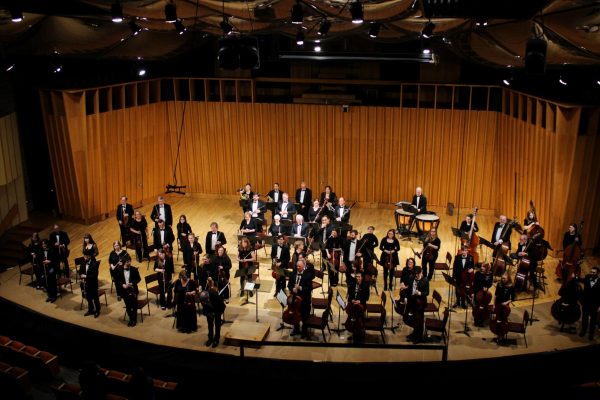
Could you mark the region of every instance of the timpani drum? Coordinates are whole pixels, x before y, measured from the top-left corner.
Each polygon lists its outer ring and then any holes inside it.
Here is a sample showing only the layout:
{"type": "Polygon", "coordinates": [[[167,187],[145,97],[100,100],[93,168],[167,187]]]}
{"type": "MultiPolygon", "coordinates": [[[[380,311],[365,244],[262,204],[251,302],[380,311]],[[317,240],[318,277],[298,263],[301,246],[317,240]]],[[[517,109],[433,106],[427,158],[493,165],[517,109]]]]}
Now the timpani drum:
{"type": "Polygon", "coordinates": [[[439,216],[431,214],[422,214],[416,216],[416,222],[418,231],[424,234],[427,234],[433,228],[437,229],[439,224],[440,220],[439,216]]]}
{"type": "Polygon", "coordinates": [[[403,210],[404,209],[396,209],[395,214],[397,226],[409,226],[411,222],[411,220],[414,216],[414,214],[403,210]]]}

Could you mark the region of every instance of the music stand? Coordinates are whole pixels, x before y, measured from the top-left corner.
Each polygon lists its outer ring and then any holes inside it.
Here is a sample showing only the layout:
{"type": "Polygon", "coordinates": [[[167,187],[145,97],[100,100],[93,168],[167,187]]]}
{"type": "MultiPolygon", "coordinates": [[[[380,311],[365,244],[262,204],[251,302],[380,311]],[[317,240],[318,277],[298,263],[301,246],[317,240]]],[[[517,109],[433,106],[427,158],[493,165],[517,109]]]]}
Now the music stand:
{"type": "Polygon", "coordinates": [[[346,303],[343,298],[340,294],[339,291],[336,291],[336,300],[339,306],[338,309],[338,326],[336,330],[334,327],[333,331],[338,333],[338,337],[341,337],[340,333],[346,329],[340,329],[341,311],[346,309],[346,303]]]}
{"type": "Polygon", "coordinates": [[[274,238],[273,236],[266,235],[262,237],[263,245],[268,245],[273,246],[274,238]]]}
{"type": "Polygon", "coordinates": [[[273,201],[274,202],[266,202],[266,209],[271,211],[273,216],[276,214],[276,208],[277,210],[278,203],[273,201]]]}
{"type": "MultiPolygon", "coordinates": [[[[239,268],[236,272],[234,277],[239,278],[237,277],[245,276],[246,278],[246,285],[249,283],[255,283],[248,279],[248,276],[250,276],[257,270],[257,266],[253,264],[251,264],[246,267],[239,268]]],[[[246,286],[242,288],[240,288],[246,292],[246,297],[245,302],[240,305],[244,305],[249,303],[253,303],[248,300],[248,290],[252,291],[254,289],[254,285],[251,289],[246,289],[246,286]]]]}
{"type": "Polygon", "coordinates": [[[468,241],[468,233],[460,230],[454,227],[451,227],[452,231],[454,236],[468,241]]]}
{"type": "MultiPolygon", "coordinates": [[[[442,271],[442,274],[445,280],[448,284],[448,300],[447,304],[450,306],[453,292],[453,287],[456,287],[456,282],[454,278],[445,272],[442,271]]],[[[449,307],[449,308],[451,312],[455,312],[456,311],[452,309],[452,307],[449,307]]]]}
{"type": "Polygon", "coordinates": [[[400,329],[400,325],[399,323],[395,325],[394,326],[394,321],[393,317],[394,313],[394,310],[396,306],[396,302],[394,298],[393,299],[393,294],[391,290],[389,290],[389,295],[392,305],[391,316],[390,327],[386,327],[385,329],[390,329],[395,335],[396,331],[395,332],[396,328],[400,329]]]}
{"type": "Polygon", "coordinates": [[[279,327],[275,330],[278,331],[285,329],[292,329],[292,327],[286,326],[284,322],[283,321],[284,309],[287,304],[288,299],[286,295],[283,290],[281,290],[277,293],[276,298],[281,306],[281,318],[282,320],[279,327]]]}
{"type": "Polygon", "coordinates": [[[339,229],[340,231],[340,237],[344,238],[344,240],[347,236],[347,233],[353,229],[353,226],[350,224],[342,222],[337,222],[336,220],[336,229],[339,229]]]}

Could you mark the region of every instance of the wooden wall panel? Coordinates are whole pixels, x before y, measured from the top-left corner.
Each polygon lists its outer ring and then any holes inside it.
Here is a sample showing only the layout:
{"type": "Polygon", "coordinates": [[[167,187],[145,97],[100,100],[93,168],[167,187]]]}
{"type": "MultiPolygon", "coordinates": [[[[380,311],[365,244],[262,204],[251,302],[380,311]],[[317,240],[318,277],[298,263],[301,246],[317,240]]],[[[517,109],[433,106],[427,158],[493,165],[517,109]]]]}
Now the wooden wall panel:
{"type": "MultiPolygon", "coordinates": [[[[46,115],[52,162],[59,191],[86,192],[59,195],[61,210],[66,214],[88,220],[113,212],[121,194],[127,194],[133,204],[138,205],[164,192],[166,183],[175,184],[172,174],[179,147],[177,183],[188,185],[187,192],[231,196],[248,181],[255,189],[265,196],[275,180],[293,196],[301,180],[305,180],[317,196],[325,184],[330,184],[336,193],[367,207],[391,207],[397,201],[411,198],[416,186],[422,186],[432,207],[445,207],[448,201],[465,211],[478,207],[483,211],[517,216],[521,223],[530,201],[534,201],[553,244],[558,242],[567,221],[576,216],[566,211],[572,202],[585,204],[587,218],[598,217],[598,172],[584,167],[599,155],[596,135],[577,136],[579,113],[573,109],[528,102],[528,98],[513,94],[507,97],[507,107],[523,112],[522,104],[529,104],[527,112],[536,107],[536,119],[541,122],[541,107],[546,107],[547,127],[556,127],[556,131],[498,112],[467,110],[352,106],[347,113],[338,106],[316,105],[167,101],[85,116],[83,97],[64,96],[65,115],[46,115]],[[561,186],[583,191],[584,183],[592,188],[583,199],[570,198],[561,186]],[[73,177],[67,175],[70,168],[78,168],[73,177]]],[[[597,241],[598,227],[590,228],[585,234],[597,241]]]]}

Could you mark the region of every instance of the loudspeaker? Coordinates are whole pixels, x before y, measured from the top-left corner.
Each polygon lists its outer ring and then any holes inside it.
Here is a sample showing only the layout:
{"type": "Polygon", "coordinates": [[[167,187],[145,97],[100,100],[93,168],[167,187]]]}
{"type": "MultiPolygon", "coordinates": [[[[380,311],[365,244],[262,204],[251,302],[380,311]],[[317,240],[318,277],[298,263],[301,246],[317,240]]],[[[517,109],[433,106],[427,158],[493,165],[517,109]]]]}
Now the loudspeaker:
{"type": "Polygon", "coordinates": [[[526,45],[525,58],[525,69],[527,73],[534,74],[541,74],[545,73],[546,65],[546,61],[547,43],[545,40],[537,38],[529,39],[526,45]]]}
{"type": "Polygon", "coordinates": [[[259,53],[258,48],[258,41],[256,38],[246,37],[239,38],[233,37],[224,37],[219,39],[218,64],[221,69],[234,70],[239,68],[244,69],[256,69],[260,67],[259,53]]]}

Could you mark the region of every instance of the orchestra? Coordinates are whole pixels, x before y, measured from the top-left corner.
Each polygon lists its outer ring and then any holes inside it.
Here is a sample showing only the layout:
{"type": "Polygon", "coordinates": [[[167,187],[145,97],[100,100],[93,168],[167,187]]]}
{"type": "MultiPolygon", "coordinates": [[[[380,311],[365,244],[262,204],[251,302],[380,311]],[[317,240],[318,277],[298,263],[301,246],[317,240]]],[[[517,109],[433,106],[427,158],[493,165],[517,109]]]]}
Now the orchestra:
{"type": "MultiPolygon", "coordinates": [[[[366,318],[359,305],[366,306],[370,292],[369,278],[376,277],[379,267],[383,270],[384,291],[394,291],[394,276],[400,279],[398,305],[405,323],[414,329],[407,339],[416,343],[428,340],[423,336],[424,312],[430,290],[430,283],[441,246],[437,225],[429,227],[421,237],[423,248],[416,256],[422,259],[422,266],[417,266],[415,258],[407,257],[401,273],[395,273],[401,261],[401,240],[415,240],[389,229],[380,240],[374,235],[375,227],[370,224],[362,237],[350,224],[352,208],[327,185],[318,199],[312,200],[312,191],[302,181],[295,195],[296,205],[276,182],[266,198],[275,211],[266,234],[274,239],[270,252],[272,277],[274,281],[273,297],[287,289],[291,297],[298,297],[298,318],[291,336],[308,337],[307,322],[312,310],[311,301],[316,260],[310,257],[321,255],[321,272],[327,267],[328,287],[338,287],[355,308],[349,316],[352,340],[357,343],[366,340],[359,320],[366,318]],[[343,272],[347,283],[340,285],[339,272],[343,272]],[[287,236],[297,238],[291,250],[287,236]]],[[[217,222],[211,222],[202,248],[185,215],[180,215],[176,236],[171,228],[173,210],[160,195],[149,216],[157,224],[152,233],[153,247],[157,252],[153,268],[158,274],[159,295],[158,304],[163,311],[176,304],[177,330],[188,333],[197,330],[196,302],[201,304],[209,326],[208,346],[218,346],[222,313],[232,288],[230,281],[231,260],[225,248],[227,241],[217,222]],[[183,268],[177,280],[172,281],[177,269],[171,251],[176,238],[183,254],[183,268]],[[204,249],[207,257],[200,259],[204,249]]],[[[452,276],[455,287],[453,308],[473,305],[473,323],[480,328],[490,316],[490,328],[500,342],[504,340],[510,306],[519,290],[526,290],[528,280],[538,289],[537,265],[541,260],[539,252],[539,232],[543,230],[532,205],[521,226],[501,214],[491,232],[492,261],[510,251],[513,229],[522,233],[511,258],[518,261],[517,268],[505,270],[495,288],[493,273],[495,262],[478,264],[471,253],[479,244],[472,246],[471,238],[482,229],[475,221],[478,212],[467,214],[454,234],[461,237],[459,253],[453,259],[452,276]],[[488,306],[494,295],[494,307],[488,306]]],[[[582,303],[581,336],[594,337],[600,305],[600,289],[597,265],[583,278],[579,278],[583,256],[581,224],[572,223],[563,238],[564,260],[560,263],[561,299],[557,308],[562,324],[565,320],[564,304],[582,303]]],[[[46,289],[49,303],[57,300],[57,275],[63,274],[68,277],[69,236],[55,224],[46,241],[34,232],[26,253],[34,269],[36,289],[46,289]]],[[[236,256],[240,271],[240,295],[245,294],[245,283],[259,276],[255,272],[260,263],[254,242],[265,237],[257,237],[265,220],[265,204],[248,183],[239,193],[246,205],[239,231],[240,235],[236,256]]],[[[117,300],[124,299],[130,327],[136,325],[138,285],[142,277],[138,268],[132,266],[126,247],[116,240],[108,258],[110,277],[116,285],[117,300]]],[[[82,294],[88,303],[87,315],[99,316],[101,307],[98,296],[98,260],[101,251],[90,233],[84,233],[81,262],[77,261],[82,294]]],[[[119,229],[114,236],[132,241],[138,261],[149,258],[146,217],[129,204],[123,195],[116,211],[119,229]]],[[[417,214],[431,215],[421,187],[417,187],[411,203],[417,214]]]]}

